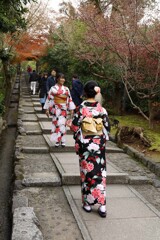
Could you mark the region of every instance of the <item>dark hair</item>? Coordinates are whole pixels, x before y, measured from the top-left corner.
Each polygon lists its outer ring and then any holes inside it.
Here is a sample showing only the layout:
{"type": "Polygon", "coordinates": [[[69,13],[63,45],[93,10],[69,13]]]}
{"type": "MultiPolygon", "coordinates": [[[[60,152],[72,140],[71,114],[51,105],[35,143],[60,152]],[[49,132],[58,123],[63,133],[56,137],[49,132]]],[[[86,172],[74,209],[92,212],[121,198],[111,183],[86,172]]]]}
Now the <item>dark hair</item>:
{"type": "Polygon", "coordinates": [[[73,74],[72,78],[78,79],[78,75],[77,74],[73,74]]]}
{"type": "Polygon", "coordinates": [[[84,86],[84,93],[86,97],[90,98],[94,98],[97,93],[94,89],[94,87],[98,86],[97,82],[92,80],[87,82],[86,83],[84,86]]]}
{"type": "MultiPolygon", "coordinates": [[[[48,77],[48,73],[46,71],[45,73],[44,71],[43,76],[47,75],[48,77]]],[[[41,74],[42,74],[42,73],[41,72],[41,74]]]]}
{"type": "Polygon", "coordinates": [[[66,79],[64,74],[62,73],[58,73],[56,76],[56,83],[57,83],[59,78],[62,78],[66,79]]]}

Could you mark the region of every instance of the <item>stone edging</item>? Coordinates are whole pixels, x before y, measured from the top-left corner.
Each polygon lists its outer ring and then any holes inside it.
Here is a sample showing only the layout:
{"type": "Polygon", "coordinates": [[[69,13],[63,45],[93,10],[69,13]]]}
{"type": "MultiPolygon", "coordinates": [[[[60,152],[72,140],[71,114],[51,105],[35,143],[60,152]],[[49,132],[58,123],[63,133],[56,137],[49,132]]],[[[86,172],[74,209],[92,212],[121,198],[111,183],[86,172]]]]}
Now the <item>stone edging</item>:
{"type": "MultiPolygon", "coordinates": [[[[145,156],[144,154],[139,152],[135,149],[126,144],[121,145],[123,146],[117,146],[122,149],[123,149],[124,153],[125,153],[134,158],[140,162],[145,166],[152,172],[158,176],[159,178],[160,176],[160,163],[157,163],[150,159],[146,157],[145,156]]],[[[110,141],[114,142],[115,143],[116,143],[114,137],[112,136],[110,136],[110,141]]]]}
{"type": "Polygon", "coordinates": [[[133,148],[129,146],[126,144],[125,143],[122,147],[122,148],[124,151],[126,153],[132,157],[136,158],[137,160],[147,167],[150,171],[154,173],[159,177],[160,177],[160,163],[157,163],[150,159],[146,157],[145,156],[145,155],[139,152],[133,148]]]}
{"type": "Polygon", "coordinates": [[[12,207],[13,219],[12,236],[11,240],[23,240],[21,239],[30,240],[44,240],[43,235],[41,231],[41,228],[40,223],[34,211],[34,207],[29,207],[28,198],[24,195],[26,194],[18,194],[18,190],[20,190],[24,188],[22,184],[22,180],[24,177],[24,171],[23,167],[21,163],[24,157],[23,155],[22,148],[21,136],[25,136],[26,132],[23,126],[23,122],[21,118],[21,117],[23,113],[23,108],[22,110],[19,103],[18,108],[17,130],[17,136],[15,144],[14,161],[15,166],[14,171],[15,176],[14,185],[14,189],[12,203],[13,201],[12,207]]]}
{"type": "Polygon", "coordinates": [[[144,156],[145,155],[141,153],[126,144],[125,143],[122,147],[122,148],[124,151],[126,153],[132,157],[133,157],[143,164],[145,166],[152,172],[155,173],[159,178],[160,176],[160,163],[157,163],[155,162],[151,159],[144,156]]]}

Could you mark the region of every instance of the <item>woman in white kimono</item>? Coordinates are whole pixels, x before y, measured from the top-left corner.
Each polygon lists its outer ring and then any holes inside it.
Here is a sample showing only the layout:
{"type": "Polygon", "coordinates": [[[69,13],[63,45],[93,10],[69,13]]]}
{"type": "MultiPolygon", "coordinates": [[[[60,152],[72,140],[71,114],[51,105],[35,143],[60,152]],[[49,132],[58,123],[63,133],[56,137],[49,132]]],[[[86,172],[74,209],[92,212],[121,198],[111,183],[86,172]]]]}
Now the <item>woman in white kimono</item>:
{"type": "Polygon", "coordinates": [[[66,124],[67,116],[67,112],[70,111],[72,117],[73,113],[74,108],[75,110],[75,106],[72,100],[70,92],[68,87],[64,86],[65,78],[64,74],[60,73],[57,77],[55,86],[52,86],[48,94],[48,96],[44,106],[45,111],[46,109],[46,114],[47,116],[52,115],[52,122],[51,137],[51,141],[55,141],[55,147],[59,147],[60,146],[65,147],[66,124]]]}

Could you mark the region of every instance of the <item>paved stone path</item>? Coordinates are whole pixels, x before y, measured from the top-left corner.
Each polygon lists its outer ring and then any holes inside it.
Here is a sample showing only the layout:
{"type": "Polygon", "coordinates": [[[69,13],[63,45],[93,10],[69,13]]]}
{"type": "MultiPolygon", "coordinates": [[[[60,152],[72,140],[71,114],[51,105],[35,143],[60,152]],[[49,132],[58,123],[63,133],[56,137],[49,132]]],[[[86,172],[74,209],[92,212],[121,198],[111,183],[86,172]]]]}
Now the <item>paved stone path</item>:
{"type": "Polygon", "coordinates": [[[126,154],[112,142],[109,141],[106,148],[107,158],[107,167],[108,171],[107,176],[107,208],[108,214],[106,219],[102,219],[97,213],[97,206],[94,207],[92,213],[87,213],[82,210],[81,203],[80,185],[78,159],[74,151],[74,142],[70,131],[68,131],[66,148],[61,148],[55,149],[53,144],[50,140],[51,119],[40,112],[41,109],[38,96],[30,96],[28,83],[22,78],[20,86],[20,97],[19,106],[18,129],[19,133],[16,140],[15,159],[15,182],[13,202],[13,225],[12,240],[30,240],[34,239],[55,240],[99,240],[97,239],[108,240],[138,240],[160,240],[160,213],[152,204],[139,194],[141,188],[153,187],[153,183],[158,180],[156,176],[143,166],[126,154]],[[137,187],[137,192],[134,187],[137,187]]]}

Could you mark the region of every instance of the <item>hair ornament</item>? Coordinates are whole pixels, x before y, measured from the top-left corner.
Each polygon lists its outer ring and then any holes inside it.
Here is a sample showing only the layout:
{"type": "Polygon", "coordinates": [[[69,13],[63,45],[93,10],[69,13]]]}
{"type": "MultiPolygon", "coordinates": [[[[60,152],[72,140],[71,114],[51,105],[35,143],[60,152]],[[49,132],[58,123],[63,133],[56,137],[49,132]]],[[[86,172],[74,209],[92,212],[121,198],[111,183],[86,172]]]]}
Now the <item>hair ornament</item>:
{"type": "Polygon", "coordinates": [[[95,85],[94,89],[96,93],[100,93],[100,87],[96,86],[95,85]]]}

